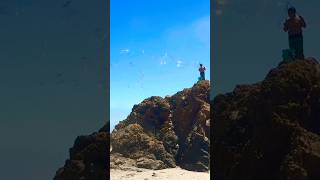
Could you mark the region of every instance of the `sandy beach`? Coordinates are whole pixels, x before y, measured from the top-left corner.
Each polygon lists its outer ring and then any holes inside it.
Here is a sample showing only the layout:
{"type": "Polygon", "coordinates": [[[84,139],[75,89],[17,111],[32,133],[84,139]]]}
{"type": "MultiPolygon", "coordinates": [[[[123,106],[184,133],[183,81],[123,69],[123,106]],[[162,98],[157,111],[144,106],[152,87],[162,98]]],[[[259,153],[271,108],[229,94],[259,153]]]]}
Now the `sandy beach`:
{"type": "Polygon", "coordinates": [[[209,172],[197,172],[189,171],[176,167],[178,168],[174,168],[159,170],[151,170],[147,169],[135,168],[123,170],[115,169],[111,169],[110,174],[111,180],[172,180],[209,180],[210,176],[209,172]]]}

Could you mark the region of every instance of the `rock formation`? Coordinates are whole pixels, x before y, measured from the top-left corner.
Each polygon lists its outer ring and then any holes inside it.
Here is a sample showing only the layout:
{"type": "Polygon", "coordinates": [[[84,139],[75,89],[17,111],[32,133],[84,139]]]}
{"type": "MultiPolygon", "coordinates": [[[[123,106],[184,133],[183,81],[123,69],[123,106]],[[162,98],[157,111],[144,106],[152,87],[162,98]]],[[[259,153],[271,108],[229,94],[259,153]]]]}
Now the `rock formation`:
{"type": "Polygon", "coordinates": [[[144,100],[139,104],[134,106],[131,113],[125,120],[120,122],[115,128],[111,135],[111,142],[112,148],[111,157],[111,167],[119,167],[115,162],[117,158],[114,158],[115,155],[122,158],[128,158],[134,161],[133,165],[141,168],[158,169],[170,168],[178,165],[185,169],[197,171],[207,171],[209,168],[209,152],[210,138],[209,134],[210,128],[210,111],[209,98],[210,86],[209,81],[200,81],[191,88],[185,89],[172,96],[168,96],[164,98],[155,96],[144,100]]]}
{"type": "Polygon", "coordinates": [[[312,180],[320,179],[320,65],[314,60],[298,60],[288,63],[281,64],[276,68],[270,71],[263,81],[252,85],[245,85],[237,86],[233,92],[223,95],[216,96],[213,102],[212,111],[214,127],[213,134],[213,179],[236,180],[312,180]]]}
{"type": "Polygon", "coordinates": [[[109,145],[110,139],[109,130],[106,125],[98,132],[92,134],[88,136],[81,136],[77,137],[73,146],[69,151],[70,159],[66,160],[64,167],[59,169],[56,173],[54,180],[100,180],[109,178],[109,145]]]}
{"type": "Polygon", "coordinates": [[[129,116],[117,125],[109,137],[109,130],[107,125],[100,129],[99,132],[86,136],[79,136],[75,141],[74,145],[70,150],[70,158],[66,161],[64,166],[57,171],[54,180],[93,180],[108,179],[109,166],[112,168],[119,168],[124,169],[134,167],[153,169],[161,169],[173,167],[178,165],[185,169],[197,171],[208,171],[209,167],[210,125],[210,110],[209,99],[210,85],[209,81],[200,81],[191,88],[188,88],[172,96],[163,97],[150,97],[139,104],[134,106],[129,116]],[[109,140],[111,143],[111,148],[109,148],[109,140]],[[109,163],[109,153],[111,150],[109,163]]]}

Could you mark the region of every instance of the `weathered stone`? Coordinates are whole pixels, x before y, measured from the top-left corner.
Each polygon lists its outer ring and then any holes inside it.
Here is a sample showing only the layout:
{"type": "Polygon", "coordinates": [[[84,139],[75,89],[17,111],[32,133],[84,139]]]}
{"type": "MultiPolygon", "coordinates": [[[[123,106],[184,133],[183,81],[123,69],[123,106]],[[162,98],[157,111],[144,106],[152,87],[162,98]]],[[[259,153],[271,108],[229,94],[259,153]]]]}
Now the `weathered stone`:
{"type": "Polygon", "coordinates": [[[210,86],[209,81],[200,81],[191,88],[183,90],[174,95],[163,98],[155,96],[147,99],[139,104],[134,106],[131,113],[125,120],[120,122],[112,133],[111,138],[111,144],[113,148],[113,152],[121,153],[125,157],[129,157],[136,160],[150,155],[155,157],[155,159],[151,158],[154,161],[161,160],[165,166],[158,166],[162,168],[174,167],[177,165],[190,170],[201,171],[206,171],[209,169],[210,123],[210,109],[209,98],[210,86]]]}

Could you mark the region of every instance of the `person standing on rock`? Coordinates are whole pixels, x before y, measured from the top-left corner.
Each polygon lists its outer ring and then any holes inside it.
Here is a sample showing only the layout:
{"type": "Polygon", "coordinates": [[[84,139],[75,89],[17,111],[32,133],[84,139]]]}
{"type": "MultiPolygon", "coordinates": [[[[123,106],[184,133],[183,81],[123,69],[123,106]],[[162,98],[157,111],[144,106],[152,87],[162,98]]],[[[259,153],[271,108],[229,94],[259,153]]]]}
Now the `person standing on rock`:
{"type": "Polygon", "coordinates": [[[201,63],[199,68],[200,76],[199,80],[205,80],[205,73],[206,69],[201,63]]]}
{"type": "Polygon", "coordinates": [[[304,59],[303,46],[303,28],[306,28],[306,24],[304,18],[296,13],[296,9],[293,7],[292,7],[288,9],[288,17],[284,24],[284,31],[287,32],[288,32],[289,38],[289,47],[294,53],[294,57],[304,59]]]}

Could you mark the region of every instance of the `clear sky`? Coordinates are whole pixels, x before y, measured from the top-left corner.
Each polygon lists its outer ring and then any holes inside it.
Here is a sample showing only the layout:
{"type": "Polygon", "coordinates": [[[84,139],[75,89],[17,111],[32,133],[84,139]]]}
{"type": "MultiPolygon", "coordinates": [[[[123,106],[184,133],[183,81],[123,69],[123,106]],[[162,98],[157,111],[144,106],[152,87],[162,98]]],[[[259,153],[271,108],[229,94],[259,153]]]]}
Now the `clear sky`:
{"type": "Polygon", "coordinates": [[[100,0],[91,1],[85,0],[68,0],[0,0],[0,20],[2,24],[0,30],[1,41],[0,46],[0,138],[1,145],[0,152],[0,179],[7,180],[47,180],[52,179],[57,169],[63,166],[76,137],[80,135],[89,134],[97,130],[105,124],[108,117],[106,113],[108,106],[106,98],[106,71],[107,57],[105,33],[108,27],[107,23],[106,0],[100,0]]]}
{"type": "Polygon", "coordinates": [[[304,32],[305,57],[311,57],[320,58],[320,53],[319,46],[320,38],[319,34],[320,30],[320,13],[319,9],[320,5],[320,0],[226,0],[215,0],[215,12],[213,28],[214,34],[214,41],[212,45],[214,46],[213,59],[213,70],[214,94],[229,92],[238,84],[247,84],[260,81],[264,78],[271,68],[276,67],[281,60],[282,49],[288,49],[288,36],[283,30],[283,22],[287,16],[286,7],[288,2],[296,8],[299,14],[303,16],[307,24],[307,28],[304,32]]]}
{"type": "Polygon", "coordinates": [[[198,0],[200,1],[189,0],[111,0],[111,38],[110,42],[111,50],[111,78],[110,91],[111,129],[121,120],[125,119],[130,112],[133,105],[141,102],[142,100],[151,96],[159,96],[172,95],[178,91],[190,87],[198,80],[199,74],[198,69],[199,63],[203,63],[207,69],[206,79],[210,77],[210,72],[210,0],[198,0]]]}

